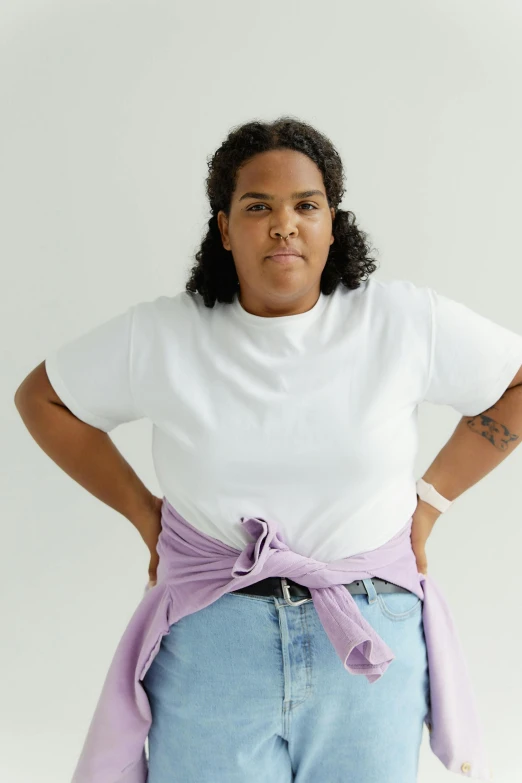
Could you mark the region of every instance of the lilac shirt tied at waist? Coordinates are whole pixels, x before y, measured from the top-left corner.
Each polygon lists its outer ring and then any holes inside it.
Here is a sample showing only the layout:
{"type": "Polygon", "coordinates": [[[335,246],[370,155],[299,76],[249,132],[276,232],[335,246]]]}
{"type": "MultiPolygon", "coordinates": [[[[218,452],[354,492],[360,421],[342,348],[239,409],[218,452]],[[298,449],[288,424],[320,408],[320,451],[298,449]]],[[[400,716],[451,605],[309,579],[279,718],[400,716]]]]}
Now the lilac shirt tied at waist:
{"type": "Polygon", "coordinates": [[[349,675],[365,675],[371,684],[384,675],[395,656],[393,652],[362,615],[344,584],[374,576],[407,588],[423,600],[423,624],[428,656],[431,707],[426,719],[431,749],[447,769],[462,776],[488,781],[492,779],[466,661],[448,605],[432,577],[418,572],[410,538],[412,519],[393,538],[377,549],[327,563],[297,554],[286,545],[276,523],[259,518],[242,518],[241,522],[253,539],[240,551],[195,529],[163,498],[162,527],[157,546],[159,557],[156,586],[148,585],[120,640],[106,677],[71,783],[146,783],[148,768],[145,745],[152,719],[149,701],[141,682],[159,649],[163,635],[180,619],[209,605],[224,594],[272,576],[284,576],[310,589],[314,605],[327,634],[349,675]]]}

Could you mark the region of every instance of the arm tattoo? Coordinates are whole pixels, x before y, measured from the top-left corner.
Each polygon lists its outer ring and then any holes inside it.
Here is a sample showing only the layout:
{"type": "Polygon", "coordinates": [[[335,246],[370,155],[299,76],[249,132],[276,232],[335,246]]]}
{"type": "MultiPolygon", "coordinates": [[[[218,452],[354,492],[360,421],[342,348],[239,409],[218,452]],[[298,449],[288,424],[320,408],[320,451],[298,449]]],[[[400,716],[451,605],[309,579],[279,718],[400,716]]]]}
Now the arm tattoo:
{"type": "Polygon", "coordinates": [[[517,434],[510,432],[506,426],[498,422],[489,416],[482,413],[467,420],[467,424],[470,430],[490,441],[494,447],[501,451],[505,451],[511,441],[518,440],[519,436],[517,434]]]}

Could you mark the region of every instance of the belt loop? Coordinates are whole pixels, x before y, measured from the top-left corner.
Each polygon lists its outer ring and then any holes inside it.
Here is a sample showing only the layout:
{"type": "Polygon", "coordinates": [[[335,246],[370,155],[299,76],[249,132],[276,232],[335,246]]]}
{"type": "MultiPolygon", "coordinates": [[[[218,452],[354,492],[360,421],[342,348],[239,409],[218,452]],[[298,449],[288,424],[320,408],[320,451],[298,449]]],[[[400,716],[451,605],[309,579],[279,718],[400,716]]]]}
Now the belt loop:
{"type": "Polygon", "coordinates": [[[373,604],[377,599],[377,592],[371,578],[362,579],[365,588],[368,595],[368,603],[373,604]]]}

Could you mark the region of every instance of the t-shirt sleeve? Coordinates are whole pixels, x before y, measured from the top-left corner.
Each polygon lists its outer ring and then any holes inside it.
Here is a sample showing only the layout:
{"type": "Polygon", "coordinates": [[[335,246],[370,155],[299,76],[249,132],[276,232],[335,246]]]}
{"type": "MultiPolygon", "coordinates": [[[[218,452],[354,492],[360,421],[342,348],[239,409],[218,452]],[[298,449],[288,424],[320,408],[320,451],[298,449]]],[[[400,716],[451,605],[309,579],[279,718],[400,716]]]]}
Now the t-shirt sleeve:
{"type": "Polygon", "coordinates": [[[461,303],[442,295],[431,288],[427,288],[430,303],[431,325],[431,357],[429,371],[429,380],[424,398],[427,402],[450,405],[464,416],[476,415],[492,406],[506,390],[522,364],[522,336],[478,313],[461,303]]]}
{"type": "Polygon", "coordinates": [[[132,360],[134,305],[122,313],[93,328],[80,336],[63,344],[48,355],[44,363],[50,383],[66,407],[78,418],[96,428],[108,432],[123,423],[132,421],[145,417],[133,397],[132,360]]]}

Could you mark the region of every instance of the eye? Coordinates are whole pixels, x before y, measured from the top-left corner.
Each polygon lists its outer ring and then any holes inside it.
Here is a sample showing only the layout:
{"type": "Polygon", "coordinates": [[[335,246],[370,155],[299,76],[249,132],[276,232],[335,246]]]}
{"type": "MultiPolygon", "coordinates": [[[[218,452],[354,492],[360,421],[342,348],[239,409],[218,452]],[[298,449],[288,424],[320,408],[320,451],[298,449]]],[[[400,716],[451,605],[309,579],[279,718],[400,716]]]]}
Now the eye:
{"type": "MultiPolygon", "coordinates": [[[[260,210],[255,210],[254,207],[259,207],[259,206],[263,207],[267,205],[260,204],[256,204],[247,209],[246,211],[258,211],[260,210]]],[[[311,206],[316,211],[317,207],[311,203],[307,202],[307,203],[302,204],[299,206],[311,206]]],[[[303,210],[306,211],[313,211],[311,210],[303,210]]]]}

